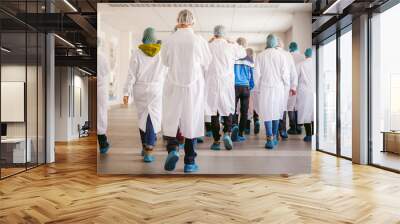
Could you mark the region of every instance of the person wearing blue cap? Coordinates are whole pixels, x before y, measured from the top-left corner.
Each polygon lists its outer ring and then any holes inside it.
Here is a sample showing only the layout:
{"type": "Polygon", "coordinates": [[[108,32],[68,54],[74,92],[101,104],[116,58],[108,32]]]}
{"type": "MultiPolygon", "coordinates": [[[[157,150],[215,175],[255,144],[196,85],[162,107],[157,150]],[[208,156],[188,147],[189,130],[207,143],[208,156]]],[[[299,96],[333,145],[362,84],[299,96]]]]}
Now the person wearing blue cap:
{"type": "Polygon", "coordinates": [[[276,36],[272,34],[269,34],[266,43],[268,47],[256,57],[255,66],[254,82],[257,95],[256,110],[265,125],[267,140],[265,144],[265,148],[272,149],[278,144],[278,134],[279,120],[282,118],[283,112],[282,102],[284,98],[284,81],[283,83],[284,75],[288,73],[284,70],[287,68],[286,63],[285,56],[277,49],[278,41],[276,36]]]}
{"type": "Polygon", "coordinates": [[[302,125],[304,124],[306,135],[303,140],[307,142],[311,142],[313,133],[314,109],[314,82],[315,72],[312,59],[312,49],[308,48],[305,52],[306,59],[297,66],[298,76],[299,76],[298,89],[298,97],[296,103],[296,107],[298,111],[298,124],[302,125]]]}
{"type": "MultiPolygon", "coordinates": [[[[301,134],[301,127],[297,125],[297,110],[295,106],[296,104],[297,94],[295,95],[291,94],[288,99],[287,108],[289,120],[289,128],[287,132],[287,133],[292,135],[301,134]]],[[[300,63],[304,61],[305,59],[304,55],[299,52],[299,48],[297,43],[292,41],[289,45],[289,51],[293,58],[294,62],[296,66],[300,63]]],[[[296,76],[296,80],[292,80],[292,82],[298,82],[296,76]]]]}
{"type": "Polygon", "coordinates": [[[160,54],[161,44],[157,43],[154,29],[150,27],[144,30],[142,41],[143,44],[139,45],[138,48],[132,51],[127,78],[125,83],[123,103],[127,106],[131,92],[135,100],[135,102],[139,120],[139,128],[142,144],[143,161],[147,163],[154,161],[154,157],[152,152],[156,142],[156,133],[161,130],[162,93],[162,89],[164,82],[164,77],[166,76],[167,68],[163,65],[160,54]]]}
{"type": "Polygon", "coordinates": [[[205,76],[206,90],[206,101],[205,114],[211,117],[211,123],[213,134],[214,142],[211,146],[211,150],[220,150],[220,141],[221,137],[220,132],[220,115],[223,121],[223,130],[224,134],[222,138],[225,149],[230,150],[234,147],[231,139],[232,121],[232,116],[235,111],[235,86],[234,67],[235,61],[246,56],[246,52],[244,48],[236,43],[229,40],[225,37],[226,34],[225,27],[221,25],[217,25],[214,29],[214,36],[209,42],[209,47],[212,55],[212,59],[205,76]]]}

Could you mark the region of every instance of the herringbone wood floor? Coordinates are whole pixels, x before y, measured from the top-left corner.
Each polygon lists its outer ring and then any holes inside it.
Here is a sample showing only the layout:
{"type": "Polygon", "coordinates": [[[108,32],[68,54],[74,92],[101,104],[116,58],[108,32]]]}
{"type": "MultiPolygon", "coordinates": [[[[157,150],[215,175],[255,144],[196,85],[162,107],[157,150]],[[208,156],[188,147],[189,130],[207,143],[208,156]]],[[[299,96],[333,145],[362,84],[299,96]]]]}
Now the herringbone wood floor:
{"type": "Polygon", "coordinates": [[[373,167],[353,165],[348,161],[317,152],[313,152],[312,173],[308,175],[282,176],[177,176],[173,177],[161,176],[138,177],[126,176],[96,176],[96,145],[95,138],[91,137],[77,142],[57,145],[57,163],[40,167],[22,174],[0,181],[0,223],[158,223],[320,223],[400,223],[400,175],[381,170],[373,167]]]}

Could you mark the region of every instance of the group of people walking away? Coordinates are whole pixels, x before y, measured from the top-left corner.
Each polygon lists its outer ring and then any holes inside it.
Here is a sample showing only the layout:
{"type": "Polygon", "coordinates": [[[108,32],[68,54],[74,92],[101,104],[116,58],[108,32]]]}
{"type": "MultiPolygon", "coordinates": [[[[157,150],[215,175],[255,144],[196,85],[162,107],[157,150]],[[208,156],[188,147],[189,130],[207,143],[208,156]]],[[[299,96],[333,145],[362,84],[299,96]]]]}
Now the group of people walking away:
{"type": "MultiPolygon", "coordinates": [[[[219,25],[214,28],[214,35],[208,42],[193,31],[194,15],[188,10],[181,10],[178,16],[174,33],[161,43],[156,38],[154,28],[147,28],[143,35],[142,44],[132,52],[128,74],[124,90],[124,104],[128,104],[129,95],[133,95],[137,110],[142,147],[143,162],[154,162],[153,150],[156,143],[156,134],[162,130],[168,153],[164,166],[166,171],[173,171],[179,159],[179,146],[184,140],[184,173],[196,172],[199,168],[195,161],[196,155],[195,145],[201,141],[204,135],[214,138],[211,150],[221,150],[221,142],[227,150],[233,149],[235,141],[242,142],[246,140],[245,134],[250,134],[250,118],[254,118],[254,133],[258,135],[262,121],[265,127],[266,137],[265,149],[274,149],[280,140],[288,138],[288,134],[301,134],[301,124],[305,126],[306,134],[304,141],[311,141],[313,130],[313,77],[312,49],[305,50],[305,58],[299,53],[297,44],[293,41],[289,47],[290,53],[284,50],[283,43],[273,34],[268,35],[266,41],[266,49],[254,57],[255,53],[251,48],[247,48],[246,38],[239,38],[234,42],[226,38],[225,26],[219,25]],[[286,117],[288,113],[290,128],[286,133],[286,117]],[[221,122],[223,127],[221,136],[221,122]]],[[[98,138],[101,153],[106,153],[109,147],[104,128],[99,127],[98,138]]],[[[98,124],[105,123],[103,118],[99,117],[98,124]]]]}

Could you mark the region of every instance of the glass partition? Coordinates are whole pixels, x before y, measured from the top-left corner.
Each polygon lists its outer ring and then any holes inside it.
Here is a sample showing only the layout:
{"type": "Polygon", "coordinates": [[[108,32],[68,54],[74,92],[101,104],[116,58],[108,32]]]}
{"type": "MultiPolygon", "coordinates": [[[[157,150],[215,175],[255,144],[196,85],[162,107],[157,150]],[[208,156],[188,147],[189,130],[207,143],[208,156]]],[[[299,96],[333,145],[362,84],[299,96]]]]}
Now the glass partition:
{"type": "Polygon", "coordinates": [[[340,104],[340,122],[341,145],[340,150],[342,156],[350,158],[352,157],[352,36],[351,27],[349,27],[350,30],[341,35],[340,40],[340,104]]]}
{"type": "MultiPolygon", "coordinates": [[[[0,12],[0,49],[1,53],[0,60],[0,88],[1,92],[0,105],[1,136],[0,153],[0,178],[4,178],[29,169],[45,162],[45,68],[46,53],[45,50],[46,39],[44,34],[6,14],[0,12]]],[[[35,1],[29,2],[28,8],[25,1],[18,2],[17,12],[22,13],[26,12],[33,13],[40,12],[43,8],[44,1],[35,1]]],[[[0,5],[5,7],[14,8],[15,4],[6,4],[3,1],[0,5]]]]}
{"type": "Polygon", "coordinates": [[[400,45],[397,43],[400,38],[400,34],[396,28],[400,19],[400,3],[392,8],[380,14],[375,15],[372,19],[372,63],[370,108],[371,132],[372,149],[371,162],[376,165],[400,171],[400,103],[399,99],[400,93],[400,66],[398,54],[400,51],[400,45]]]}
{"type": "Polygon", "coordinates": [[[319,108],[317,108],[319,116],[318,119],[318,149],[324,151],[331,153],[336,153],[336,94],[337,96],[336,85],[336,39],[332,37],[332,40],[324,44],[319,46],[318,53],[318,102],[319,108]]]}

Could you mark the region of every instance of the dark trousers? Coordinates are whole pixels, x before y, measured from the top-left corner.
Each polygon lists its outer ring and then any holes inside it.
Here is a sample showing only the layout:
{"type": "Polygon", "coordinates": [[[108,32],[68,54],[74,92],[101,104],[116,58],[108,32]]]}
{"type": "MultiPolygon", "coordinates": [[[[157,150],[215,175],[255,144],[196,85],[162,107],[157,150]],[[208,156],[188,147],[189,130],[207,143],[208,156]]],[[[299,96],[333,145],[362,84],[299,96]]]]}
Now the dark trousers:
{"type": "MultiPolygon", "coordinates": [[[[258,120],[259,122],[259,116],[255,110],[253,112],[253,119],[254,125],[258,120]]],[[[251,120],[247,120],[246,129],[250,129],[251,124],[251,120]]]]}
{"type": "MultiPolygon", "coordinates": [[[[211,119],[211,123],[213,135],[214,141],[218,142],[219,141],[221,136],[220,133],[220,117],[218,113],[216,116],[212,116],[211,119]]],[[[232,115],[228,115],[230,116],[221,116],[223,121],[223,131],[224,133],[231,132],[232,124],[232,115]]]]}
{"type": "Polygon", "coordinates": [[[306,136],[312,136],[314,133],[314,122],[310,122],[312,123],[305,123],[304,126],[305,128],[306,136]]]}
{"type": "Polygon", "coordinates": [[[233,122],[234,122],[237,126],[239,120],[239,135],[243,136],[244,129],[245,130],[248,118],[248,112],[249,104],[250,90],[248,86],[235,86],[235,113],[233,122]],[[238,117],[239,116],[237,111],[237,105],[240,100],[240,122],[238,117]]]}
{"type": "MultiPolygon", "coordinates": [[[[186,164],[194,164],[195,162],[195,158],[197,155],[197,153],[195,151],[196,138],[191,139],[185,138],[185,144],[184,149],[185,153],[184,162],[186,164]]],[[[174,150],[177,150],[179,146],[179,142],[177,137],[168,137],[167,135],[167,149],[168,153],[174,150]]]]}
{"type": "Polygon", "coordinates": [[[143,147],[154,146],[155,144],[156,138],[156,134],[153,127],[151,120],[150,115],[148,115],[146,123],[146,129],[147,130],[143,131],[139,129],[141,138],[141,140],[143,147]]]}
{"type": "Polygon", "coordinates": [[[297,127],[297,111],[288,111],[289,123],[290,128],[292,129],[296,129],[297,127]]]}
{"type": "Polygon", "coordinates": [[[207,132],[212,131],[212,126],[211,122],[205,122],[205,131],[207,132]]]}
{"type": "Polygon", "coordinates": [[[280,121],[279,119],[279,131],[280,133],[286,131],[286,120],[287,112],[285,111],[283,115],[283,117],[280,121]]]}

